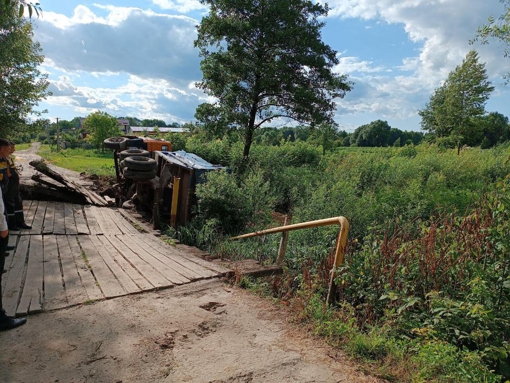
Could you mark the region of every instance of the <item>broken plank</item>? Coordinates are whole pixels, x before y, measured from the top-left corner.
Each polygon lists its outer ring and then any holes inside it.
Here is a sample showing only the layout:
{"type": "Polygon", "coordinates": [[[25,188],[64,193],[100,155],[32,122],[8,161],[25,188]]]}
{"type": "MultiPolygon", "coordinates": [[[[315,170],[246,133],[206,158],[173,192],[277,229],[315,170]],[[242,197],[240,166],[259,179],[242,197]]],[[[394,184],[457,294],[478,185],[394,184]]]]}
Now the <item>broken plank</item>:
{"type": "Polygon", "coordinates": [[[113,229],[102,213],[102,209],[98,207],[94,206],[91,206],[91,210],[92,210],[95,217],[98,225],[100,229],[104,235],[111,235],[114,230],[113,229]]]}
{"type": "Polygon", "coordinates": [[[164,257],[157,253],[148,251],[134,241],[133,241],[131,236],[123,235],[116,238],[123,242],[142,259],[159,271],[169,280],[174,284],[178,285],[179,284],[188,283],[192,280],[196,280],[203,279],[198,275],[195,277],[187,277],[180,273],[179,270],[184,269],[175,264],[173,268],[160,260],[158,256],[164,259],[164,257]]]}
{"type": "Polygon", "coordinates": [[[47,235],[43,237],[44,259],[44,295],[43,308],[46,310],[52,310],[65,307],[68,305],[67,298],[63,282],[63,277],[60,266],[58,246],[55,235],[47,235]]]}
{"type": "Polygon", "coordinates": [[[137,285],[140,289],[144,291],[148,291],[152,290],[156,287],[150,283],[133,265],[133,264],[124,258],[111,243],[109,239],[111,236],[99,236],[103,244],[104,248],[109,250],[111,254],[113,254],[114,259],[137,285]]]}
{"type": "Polygon", "coordinates": [[[88,296],[84,286],[83,285],[75,263],[74,258],[67,236],[56,236],[57,245],[60,257],[63,277],[63,282],[67,299],[69,305],[75,305],[80,304],[88,300],[88,296]]]}
{"type": "Polygon", "coordinates": [[[149,247],[186,268],[195,272],[206,278],[217,276],[222,274],[207,268],[205,268],[195,262],[190,261],[188,258],[184,257],[176,250],[174,246],[167,245],[167,244],[155,237],[146,234],[142,234],[137,236],[137,238],[145,243],[145,245],[149,247]]]}
{"type": "Polygon", "coordinates": [[[76,236],[66,236],[68,241],[72,257],[73,257],[76,268],[81,280],[82,284],[86,291],[89,300],[92,301],[104,299],[105,297],[98,286],[87,261],[84,257],[76,236]]]}
{"type": "MultiPolygon", "coordinates": [[[[117,258],[122,258],[108,241],[109,240],[104,240],[105,236],[93,236],[89,237],[96,247],[96,248],[101,249],[100,254],[103,260],[118,281],[123,287],[127,292],[131,294],[140,292],[141,290],[117,261],[117,258]]],[[[126,266],[125,262],[122,263],[126,266]]]]}
{"type": "Polygon", "coordinates": [[[25,232],[29,234],[34,235],[41,234],[45,215],[48,202],[46,201],[38,201],[35,212],[34,213],[34,218],[31,225],[33,227],[25,232]]]}
{"type": "Polygon", "coordinates": [[[90,231],[87,225],[84,212],[82,206],[77,204],[73,204],[72,206],[76,224],[77,234],[90,234],[90,231]]]}
{"type": "Polygon", "coordinates": [[[103,260],[98,250],[91,240],[90,236],[80,236],[78,239],[81,247],[96,279],[100,288],[105,296],[109,298],[119,296],[126,295],[127,293],[103,260]]]}
{"type": "Polygon", "coordinates": [[[64,219],[65,233],[69,235],[76,235],[78,232],[76,226],[76,224],[74,214],[73,205],[68,203],[64,203],[64,219]]]}
{"type": "Polygon", "coordinates": [[[124,258],[134,266],[150,283],[156,287],[160,287],[171,286],[172,284],[169,279],[165,278],[158,270],[154,268],[143,260],[135,253],[125,244],[120,240],[116,237],[113,236],[108,238],[114,246],[124,258]]]}
{"type": "Polygon", "coordinates": [[[116,225],[118,227],[121,234],[137,233],[138,232],[122,215],[117,212],[119,211],[109,208],[107,209],[103,209],[103,212],[106,212],[110,218],[116,225]]]}
{"type": "Polygon", "coordinates": [[[12,316],[16,315],[16,310],[21,297],[21,295],[25,281],[25,276],[26,272],[28,249],[30,241],[30,236],[21,236],[17,245],[8,273],[4,275],[2,283],[3,301],[3,307],[6,311],[7,315],[12,316]]]}
{"type": "Polygon", "coordinates": [[[84,208],[85,216],[89,230],[91,235],[99,235],[103,234],[102,230],[99,225],[96,218],[95,213],[92,206],[88,205],[87,204],[84,208]]]}
{"type": "Polygon", "coordinates": [[[16,316],[23,316],[29,314],[37,313],[42,311],[43,274],[44,270],[43,255],[43,244],[42,235],[30,235],[30,244],[28,256],[28,262],[25,283],[21,296],[20,302],[16,310],[16,316]]]}
{"type": "Polygon", "coordinates": [[[52,234],[54,229],[54,222],[55,208],[55,204],[53,203],[48,203],[47,207],[46,208],[46,212],[44,216],[44,220],[42,229],[42,233],[45,234],[52,234]]]}
{"type": "Polygon", "coordinates": [[[65,221],[65,208],[64,203],[61,202],[58,202],[54,203],[55,207],[54,206],[55,211],[54,216],[54,228],[53,233],[57,235],[62,235],[66,234],[65,221]]]}

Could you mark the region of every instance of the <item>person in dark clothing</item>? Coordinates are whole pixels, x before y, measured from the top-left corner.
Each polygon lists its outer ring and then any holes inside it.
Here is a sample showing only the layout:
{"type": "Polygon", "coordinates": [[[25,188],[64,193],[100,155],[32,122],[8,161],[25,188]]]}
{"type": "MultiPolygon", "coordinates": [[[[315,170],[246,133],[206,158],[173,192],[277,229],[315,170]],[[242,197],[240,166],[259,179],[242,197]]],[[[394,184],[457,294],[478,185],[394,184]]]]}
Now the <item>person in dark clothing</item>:
{"type": "Polygon", "coordinates": [[[21,229],[31,229],[31,226],[25,223],[23,209],[22,200],[19,192],[20,176],[12,155],[15,150],[15,143],[11,141],[9,148],[9,155],[6,159],[7,161],[9,181],[7,185],[7,188],[4,194],[4,200],[7,212],[7,219],[10,232],[11,231],[17,231],[21,229]]]}
{"type": "MultiPolygon", "coordinates": [[[[18,327],[26,323],[26,318],[16,318],[8,316],[3,308],[2,299],[2,273],[0,273],[0,332],[18,327]]],[[[0,270],[3,270],[5,263],[5,256],[9,238],[9,233],[6,215],[1,213],[0,214],[0,270]]],[[[10,151],[9,146],[10,146],[9,141],[0,138],[0,158],[7,157],[10,151]]],[[[4,179],[7,172],[0,164],[0,179],[1,177],[0,186],[7,186],[4,179]]],[[[0,212],[5,212],[5,208],[3,198],[0,198],[0,212]]]]}

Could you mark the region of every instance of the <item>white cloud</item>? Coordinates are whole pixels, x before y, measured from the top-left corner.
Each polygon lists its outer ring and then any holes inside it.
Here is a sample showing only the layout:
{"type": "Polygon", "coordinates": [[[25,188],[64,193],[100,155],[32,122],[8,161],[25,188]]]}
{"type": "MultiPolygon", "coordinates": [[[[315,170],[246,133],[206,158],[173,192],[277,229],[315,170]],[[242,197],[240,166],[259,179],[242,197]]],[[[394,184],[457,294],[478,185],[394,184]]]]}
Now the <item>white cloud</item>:
{"type": "Polygon", "coordinates": [[[203,5],[197,0],[174,0],[176,1],[168,0],[152,0],[153,3],[164,9],[176,11],[181,13],[185,13],[198,10],[203,10],[207,8],[207,7],[203,5]]]}
{"type": "Polygon", "coordinates": [[[339,64],[336,65],[333,70],[336,73],[346,74],[350,74],[354,72],[367,73],[372,73],[381,72],[385,70],[382,66],[372,67],[371,65],[372,63],[368,61],[363,61],[356,57],[339,57],[339,64]]]}

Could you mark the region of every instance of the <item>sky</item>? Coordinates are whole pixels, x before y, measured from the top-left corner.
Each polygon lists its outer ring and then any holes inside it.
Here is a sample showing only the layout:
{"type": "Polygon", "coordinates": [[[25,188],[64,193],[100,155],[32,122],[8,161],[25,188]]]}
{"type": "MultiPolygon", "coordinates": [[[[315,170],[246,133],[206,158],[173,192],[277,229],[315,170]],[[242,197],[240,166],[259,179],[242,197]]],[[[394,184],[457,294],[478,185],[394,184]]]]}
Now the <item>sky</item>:
{"type": "MultiPolygon", "coordinates": [[[[39,104],[38,110],[48,109],[45,118],[70,120],[75,117],[85,117],[98,109],[116,117],[124,116],[164,120],[167,124],[193,122],[196,105],[212,100],[194,85],[202,79],[199,54],[193,43],[197,35],[196,27],[209,10],[197,0],[110,0],[100,3],[84,0],[39,0],[43,15],[34,19],[34,39],[41,44],[46,59],[39,69],[48,75],[52,95],[39,104]]],[[[343,99],[338,99],[335,120],[341,130],[352,132],[358,127],[379,119],[400,130],[421,131],[419,110],[424,108],[434,91],[462,61],[471,49],[477,50],[495,89],[486,105],[487,112],[495,111],[510,118],[510,85],[505,86],[502,75],[510,71],[510,58],[503,58],[504,45],[495,39],[486,45],[469,43],[476,35],[477,28],[486,23],[489,16],[499,17],[505,9],[499,0],[328,0],[329,10],[322,33],[323,41],[337,52],[339,63],[333,71],[346,75],[355,84],[343,99]]]]}

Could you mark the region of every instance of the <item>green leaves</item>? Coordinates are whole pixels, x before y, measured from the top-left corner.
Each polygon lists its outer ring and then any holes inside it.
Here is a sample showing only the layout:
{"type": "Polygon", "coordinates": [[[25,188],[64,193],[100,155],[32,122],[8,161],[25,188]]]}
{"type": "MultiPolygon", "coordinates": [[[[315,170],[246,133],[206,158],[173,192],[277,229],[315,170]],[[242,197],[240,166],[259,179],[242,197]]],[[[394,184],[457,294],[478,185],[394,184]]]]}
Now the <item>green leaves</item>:
{"type": "Polygon", "coordinates": [[[216,98],[215,108],[199,108],[196,117],[206,125],[213,123],[217,126],[242,129],[244,133],[244,157],[248,157],[253,138],[253,130],[280,118],[287,118],[309,124],[334,123],[332,119],[335,107],[334,98],[344,96],[352,87],[345,77],[332,72],[333,66],[338,63],[335,51],[321,41],[320,30],[324,24],[319,18],[327,14],[327,8],[309,1],[301,0],[239,0],[202,0],[211,6],[210,14],[203,18],[198,28],[198,37],[194,44],[200,51],[203,80],[196,85],[216,98]],[[210,112],[215,112],[215,118],[210,112]]]}
{"type": "Polygon", "coordinates": [[[433,133],[438,137],[450,137],[455,136],[456,145],[459,149],[463,144],[474,142],[478,144],[481,138],[475,136],[479,135],[475,119],[485,114],[485,104],[494,88],[488,80],[486,72],[485,65],[478,62],[478,54],[474,51],[470,51],[461,65],[451,72],[443,85],[436,89],[429,102],[424,109],[418,112],[422,119],[422,125],[423,129],[433,133]]]}

